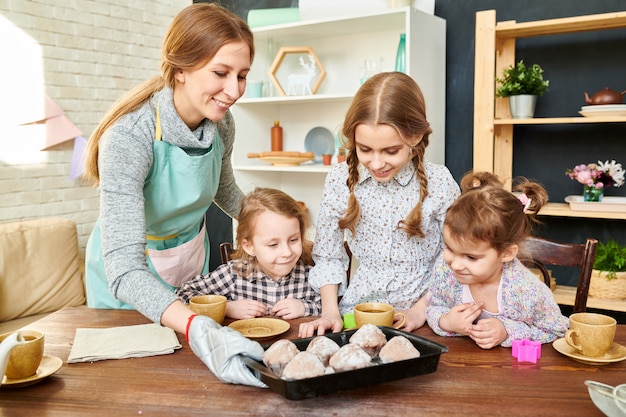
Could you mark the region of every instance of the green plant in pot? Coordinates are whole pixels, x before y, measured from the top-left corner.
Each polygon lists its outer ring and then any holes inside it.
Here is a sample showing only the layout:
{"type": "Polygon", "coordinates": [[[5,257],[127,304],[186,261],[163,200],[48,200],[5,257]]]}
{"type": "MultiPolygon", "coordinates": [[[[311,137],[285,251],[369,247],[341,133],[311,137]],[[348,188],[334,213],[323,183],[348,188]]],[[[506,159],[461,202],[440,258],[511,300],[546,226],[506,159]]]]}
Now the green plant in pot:
{"type": "Polygon", "coordinates": [[[599,242],[596,253],[593,269],[589,292],[590,297],[612,299],[626,299],[626,246],[620,244],[614,240],[610,239],[605,243],[599,242]]]}
{"type": "Polygon", "coordinates": [[[502,78],[495,78],[499,85],[496,91],[496,97],[509,97],[509,101],[512,118],[533,118],[534,112],[537,97],[543,95],[548,89],[549,85],[549,81],[543,79],[543,70],[537,63],[527,67],[521,59],[516,65],[506,68],[503,72],[502,78]]]}

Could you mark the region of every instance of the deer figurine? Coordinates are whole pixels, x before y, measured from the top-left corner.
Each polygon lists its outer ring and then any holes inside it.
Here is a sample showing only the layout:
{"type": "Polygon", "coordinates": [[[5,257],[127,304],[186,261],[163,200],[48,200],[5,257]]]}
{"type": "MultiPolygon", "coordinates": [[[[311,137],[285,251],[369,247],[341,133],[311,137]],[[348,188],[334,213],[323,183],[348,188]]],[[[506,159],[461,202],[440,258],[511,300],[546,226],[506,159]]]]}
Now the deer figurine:
{"type": "Polygon", "coordinates": [[[316,72],[316,63],[312,55],[308,54],[309,62],[305,63],[303,55],[299,57],[299,64],[305,71],[304,73],[292,74],[288,75],[288,88],[287,95],[298,95],[298,87],[300,87],[300,95],[312,94],[310,83],[314,77],[316,72]]]}

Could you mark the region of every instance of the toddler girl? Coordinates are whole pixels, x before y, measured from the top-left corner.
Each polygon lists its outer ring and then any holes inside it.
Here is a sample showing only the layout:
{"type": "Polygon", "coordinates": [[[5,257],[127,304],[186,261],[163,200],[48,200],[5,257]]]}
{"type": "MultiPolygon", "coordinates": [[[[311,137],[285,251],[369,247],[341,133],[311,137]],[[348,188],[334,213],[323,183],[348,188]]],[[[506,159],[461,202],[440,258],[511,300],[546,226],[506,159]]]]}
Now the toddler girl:
{"type": "Polygon", "coordinates": [[[511,346],[514,339],[526,339],[546,343],[564,335],[568,327],[568,319],[563,316],[549,288],[522,264],[517,257],[522,242],[530,235],[532,222],[536,220],[536,214],[547,201],[547,193],[540,185],[524,179],[514,188],[522,194],[516,195],[505,189],[497,177],[489,173],[470,174],[463,177],[461,184],[462,194],[448,210],[444,224],[443,235],[445,247],[442,255],[435,265],[426,313],[428,324],[438,334],[446,336],[467,335],[483,349],[489,349],[498,345],[511,346]]]}
{"type": "Polygon", "coordinates": [[[219,294],[227,297],[226,316],[236,319],[252,318],[271,314],[286,319],[292,319],[308,315],[318,315],[321,309],[320,296],[311,289],[307,279],[310,266],[310,247],[302,244],[309,217],[295,200],[280,190],[265,188],[257,188],[243,199],[237,227],[237,249],[229,262],[220,266],[209,274],[197,276],[183,285],[176,293],[187,302],[196,295],[209,294],[219,294]]]}

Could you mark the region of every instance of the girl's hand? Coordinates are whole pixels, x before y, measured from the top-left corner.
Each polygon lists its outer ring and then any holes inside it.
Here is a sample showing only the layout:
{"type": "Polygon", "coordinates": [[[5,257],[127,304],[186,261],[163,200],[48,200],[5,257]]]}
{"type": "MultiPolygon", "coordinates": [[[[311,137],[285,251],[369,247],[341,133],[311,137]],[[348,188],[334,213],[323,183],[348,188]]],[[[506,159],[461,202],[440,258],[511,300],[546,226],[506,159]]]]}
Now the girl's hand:
{"type": "MultiPolygon", "coordinates": [[[[410,309],[398,312],[404,313],[405,317],[405,321],[404,325],[399,327],[405,331],[410,332],[421,327],[425,324],[426,318],[425,312],[427,304],[425,295],[415,303],[410,309]]],[[[393,326],[395,327],[398,320],[394,320],[393,326]]]]}
{"type": "Polygon", "coordinates": [[[279,301],[275,303],[274,307],[272,308],[271,313],[286,320],[291,320],[303,316],[305,312],[305,307],[303,303],[299,300],[290,297],[279,301]]]}
{"type": "Polygon", "coordinates": [[[470,326],[468,334],[470,338],[474,340],[478,346],[484,349],[490,349],[501,344],[505,340],[508,338],[508,334],[502,322],[496,318],[488,318],[477,321],[477,324],[470,326]]]}
{"type": "Polygon", "coordinates": [[[483,304],[481,303],[477,304],[472,302],[473,303],[466,303],[457,305],[451,308],[449,312],[440,318],[439,325],[442,330],[449,332],[457,333],[463,335],[468,335],[473,322],[477,319],[482,311],[483,304]]]}
{"type": "Polygon", "coordinates": [[[323,335],[326,330],[330,329],[333,333],[343,331],[343,321],[340,315],[326,315],[322,314],[322,317],[313,321],[305,323],[301,323],[299,329],[299,337],[301,338],[312,337],[317,331],[317,335],[323,335]]]}
{"type": "Polygon", "coordinates": [[[245,319],[264,316],[267,315],[268,311],[267,306],[260,301],[241,299],[240,300],[228,301],[226,307],[226,316],[235,319],[245,319]]]}

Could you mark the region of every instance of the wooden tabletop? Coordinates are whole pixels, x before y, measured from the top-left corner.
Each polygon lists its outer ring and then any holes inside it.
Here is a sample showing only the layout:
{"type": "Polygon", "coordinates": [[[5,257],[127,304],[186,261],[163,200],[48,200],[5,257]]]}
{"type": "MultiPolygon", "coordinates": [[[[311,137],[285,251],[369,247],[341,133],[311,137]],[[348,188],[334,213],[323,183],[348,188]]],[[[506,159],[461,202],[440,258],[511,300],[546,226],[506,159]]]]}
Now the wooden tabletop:
{"type": "MultiPolygon", "coordinates": [[[[447,346],[450,351],[442,354],[438,368],[434,373],[299,401],[289,400],[270,390],[220,383],[189,348],[183,336],[179,335],[183,348],[173,354],[153,357],[66,364],[77,327],[111,327],[149,323],[147,319],[134,311],[89,309],[85,307],[72,307],[64,309],[28,326],[46,332],[45,354],[57,356],[63,360],[63,366],[58,372],[34,385],[20,388],[0,388],[0,415],[5,416],[215,416],[416,416],[603,416],[590,399],[584,381],[590,379],[613,385],[626,382],[626,361],[597,366],[580,363],[559,353],[549,344],[542,345],[542,356],[538,363],[519,363],[512,357],[510,348],[479,349],[469,338],[444,338],[436,336],[426,325],[414,333],[447,346]]],[[[626,325],[618,325],[616,343],[626,345],[626,325]]],[[[291,331],[279,337],[297,338],[298,325],[302,320],[291,321],[291,331]]]]}

